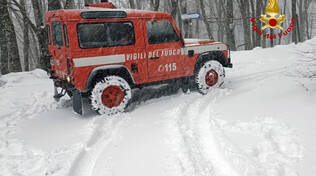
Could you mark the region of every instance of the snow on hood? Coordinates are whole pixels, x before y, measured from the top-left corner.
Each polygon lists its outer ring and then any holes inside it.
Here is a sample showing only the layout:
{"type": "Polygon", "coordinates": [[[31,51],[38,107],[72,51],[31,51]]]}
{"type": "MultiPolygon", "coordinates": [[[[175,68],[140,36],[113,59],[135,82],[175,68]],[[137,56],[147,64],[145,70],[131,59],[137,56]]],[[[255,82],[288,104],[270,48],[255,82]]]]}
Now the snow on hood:
{"type": "Polygon", "coordinates": [[[184,39],[185,45],[188,46],[193,46],[206,44],[215,43],[221,43],[219,42],[214,41],[216,40],[204,39],[184,39]]]}

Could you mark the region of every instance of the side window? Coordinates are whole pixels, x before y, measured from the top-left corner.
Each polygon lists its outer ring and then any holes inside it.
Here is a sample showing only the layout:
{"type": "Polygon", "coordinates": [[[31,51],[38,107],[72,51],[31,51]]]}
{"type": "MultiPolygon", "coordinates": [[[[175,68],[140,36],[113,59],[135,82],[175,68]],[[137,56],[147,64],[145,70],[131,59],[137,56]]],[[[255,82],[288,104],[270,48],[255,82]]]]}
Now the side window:
{"type": "Polygon", "coordinates": [[[62,30],[62,26],[60,22],[52,22],[52,28],[53,40],[53,44],[56,46],[62,46],[64,45],[63,42],[62,30]]]}
{"type": "Polygon", "coordinates": [[[64,23],[63,27],[64,31],[64,36],[65,44],[68,49],[69,46],[69,41],[67,27],[64,23]]]}
{"type": "Polygon", "coordinates": [[[51,45],[51,35],[50,26],[48,25],[46,25],[46,31],[47,37],[48,41],[47,39],[48,45],[51,45]]]}
{"type": "Polygon", "coordinates": [[[78,31],[79,44],[80,48],[100,48],[104,47],[123,46],[127,46],[135,44],[135,40],[134,27],[132,23],[130,22],[107,22],[103,23],[86,23],[78,24],[77,33],[78,31]]]}
{"type": "Polygon", "coordinates": [[[149,44],[153,44],[166,43],[179,41],[179,38],[174,29],[172,25],[169,20],[162,20],[160,21],[148,21],[146,25],[147,29],[148,39],[149,44]]]}

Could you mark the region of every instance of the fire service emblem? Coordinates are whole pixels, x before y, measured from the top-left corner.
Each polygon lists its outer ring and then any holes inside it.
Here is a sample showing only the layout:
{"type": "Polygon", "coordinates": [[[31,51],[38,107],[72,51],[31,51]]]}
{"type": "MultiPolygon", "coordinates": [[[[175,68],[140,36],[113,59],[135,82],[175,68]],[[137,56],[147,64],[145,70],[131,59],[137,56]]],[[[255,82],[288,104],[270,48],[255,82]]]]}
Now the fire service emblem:
{"type": "Polygon", "coordinates": [[[277,37],[281,38],[287,36],[292,30],[295,24],[295,17],[291,18],[289,27],[285,29],[281,26],[286,20],[285,16],[284,14],[280,14],[280,8],[278,2],[278,0],[269,0],[269,2],[266,8],[266,14],[262,15],[259,17],[255,17],[251,18],[252,26],[252,30],[258,34],[256,35],[262,36],[267,39],[276,39],[277,37]],[[280,31],[276,33],[272,32],[264,32],[265,28],[266,30],[267,28],[274,29],[279,29],[280,31]],[[264,24],[266,24],[261,27],[257,26],[257,22],[256,19],[258,19],[264,24]]]}
{"type": "Polygon", "coordinates": [[[267,28],[271,28],[273,29],[278,28],[281,30],[283,30],[283,27],[279,24],[283,24],[281,23],[285,22],[285,15],[281,15],[280,12],[279,3],[278,5],[278,0],[269,0],[269,2],[266,8],[266,13],[265,15],[261,15],[260,21],[267,24],[260,29],[264,30],[267,28]]]}

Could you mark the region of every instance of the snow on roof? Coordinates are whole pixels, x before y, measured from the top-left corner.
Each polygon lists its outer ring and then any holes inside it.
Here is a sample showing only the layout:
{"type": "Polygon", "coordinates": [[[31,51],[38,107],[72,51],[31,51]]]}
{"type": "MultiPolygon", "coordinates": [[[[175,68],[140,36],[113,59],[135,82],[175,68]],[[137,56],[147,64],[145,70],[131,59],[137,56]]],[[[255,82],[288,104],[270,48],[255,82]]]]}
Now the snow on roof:
{"type": "Polygon", "coordinates": [[[55,19],[67,21],[68,20],[80,20],[82,19],[81,14],[82,12],[103,11],[113,11],[122,12],[122,11],[126,12],[127,16],[126,18],[156,18],[171,17],[171,15],[167,13],[163,12],[150,11],[146,10],[125,9],[115,9],[107,8],[91,7],[87,7],[83,9],[63,9],[54,11],[50,11],[46,13],[46,21],[52,21],[55,19]]]}

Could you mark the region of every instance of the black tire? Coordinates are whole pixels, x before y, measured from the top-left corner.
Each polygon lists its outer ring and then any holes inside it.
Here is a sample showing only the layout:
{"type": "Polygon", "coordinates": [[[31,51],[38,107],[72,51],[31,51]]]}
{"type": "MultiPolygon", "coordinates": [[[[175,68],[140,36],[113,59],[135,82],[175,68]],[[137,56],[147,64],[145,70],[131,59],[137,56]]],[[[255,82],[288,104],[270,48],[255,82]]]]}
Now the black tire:
{"type": "Polygon", "coordinates": [[[208,61],[204,62],[206,63],[201,64],[195,72],[195,79],[194,77],[195,84],[198,90],[201,94],[206,94],[212,90],[212,89],[220,87],[224,82],[225,72],[225,71],[222,64],[219,61],[215,60],[212,60],[208,61]]]}
{"type": "Polygon", "coordinates": [[[120,77],[116,76],[107,76],[102,80],[97,82],[91,92],[91,96],[90,97],[91,101],[92,109],[96,111],[100,114],[105,114],[111,116],[125,111],[126,108],[130,99],[131,99],[131,90],[130,86],[127,82],[127,81],[120,77]]]}

